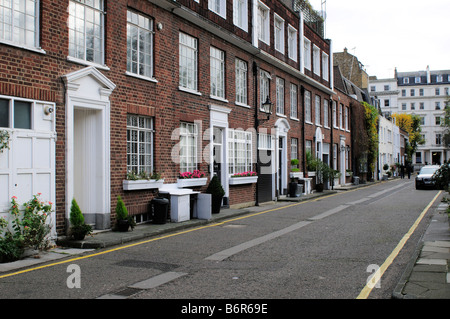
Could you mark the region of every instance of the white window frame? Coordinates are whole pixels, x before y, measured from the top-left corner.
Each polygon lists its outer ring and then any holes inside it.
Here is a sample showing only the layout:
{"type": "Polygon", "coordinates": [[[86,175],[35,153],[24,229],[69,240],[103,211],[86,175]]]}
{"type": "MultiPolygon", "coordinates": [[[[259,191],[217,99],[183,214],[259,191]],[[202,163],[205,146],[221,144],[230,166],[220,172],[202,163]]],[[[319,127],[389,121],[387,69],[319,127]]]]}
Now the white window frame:
{"type": "Polygon", "coordinates": [[[324,127],[329,128],[329,101],[326,99],[323,100],[324,107],[323,105],[324,122],[324,127]]]}
{"type": "Polygon", "coordinates": [[[266,5],[259,1],[258,2],[258,39],[263,42],[269,45],[270,45],[270,10],[266,5]]]}
{"type": "Polygon", "coordinates": [[[180,32],[179,37],[179,88],[185,90],[196,92],[198,91],[198,43],[197,39],[185,33],[180,32]],[[182,76],[185,71],[186,76],[182,76]]]}
{"type": "Polygon", "coordinates": [[[233,0],[233,21],[234,25],[247,32],[248,32],[248,1],[246,0],[233,0]]]}
{"type": "Polygon", "coordinates": [[[285,100],[284,95],[285,89],[284,91],[285,84],[284,86],[285,82],[284,79],[277,77],[276,80],[276,113],[279,115],[284,115],[285,113],[285,100]]]}
{"type": "Polygon", "coordinates": [[[344,110],[344,120],[345,130],[348,131],[349,131],[349,127],[348,123],[349,117],[349,112],[348,107],[345,107],[344,110]]]}
{"type": "Polygon", "coordinates": [[[322,52],[322,76],[324,80],[329,81],[329,55],[324,52],[322,52]]]}
{"type": "Polygon", "coordinates": [[[321,126],[321,98],[319,95],[315,95],[315,124],[319,126],[321,126]]]}
{"type": "Polygon", "coordinates": [[[196,123],[180,122],[180,154],[180,173],[191,172],[197,169],[198,165],[198,155],[197,157],[198,149],[198,127],[196,123]]]}
{"type": "Polygon", "coordinates": [[[290,89],[290,117],[293,119],[298,119],[298,86],[292,83],[291,82],[290,89]]]}
{"type": "Polygon", "coordinates": [[[213,98],[225,99],[225,52],[221,50],[214,47],[210,47],[210,93],[213,98]]]}
{"type": "Polygon", "coordinates": [[[293,159],[297,159],[299,158],[298,153],[298,138],[291,138],[291,148],[290,146],[291,153],[290,151],[291,160],[293,159]]]}
{"type": "Polygon", "coordinates": [[[275,50],[283,54],[284,54],[285,50],[285,21],[281,17],[276,14],[274,14],[274,42],[275,50]]]}
{"type": "Polygon", "coordinates": [[[38,101],[18,98],[5,96],[0,96],[0,100],[8,101],[8,117],[7,121],[9,126],[0,126],[0,130],[4,129],[21,130],[34,130],[34,117],[36,116],[34,111],[35,105],[38,101]],[[16,118],[15,113],[15,109],[16,103],[24,103],[29,104],[29,127],[17,127],[15,122],[16,118]]]}
{"type": "Polygon", "coordinates": [[[208,0],[208,8],[209,10],[226,19],[226,5],[227,1],[225,0],[208,0]]]}
{"type": "Polygon", "coordinates": [[[298,32],[293,26],[289,25],[288,26],[288,57],[292,60],[296,62],[297,62],[298,58],[298,50],[297,46],[298,40],[298,32]]]}
{"type": "Polygon", "coordinates": [[[260,70],[260,110],[264,110],[262,105],[266,100],[268,96],[270,99],[270,80],[272,79],[269,73],[263,70],[260,70]]]}
{"type": "Polygon", "coordinates": [[[311,92],[305,90],[305,96],[304,94],[305,102],[305,122],[311,124],[312,124],[312,118],[311,99],[311,92]]]}
{"type": "Polygon", "coordinates": [[[241,130],[229,129],[228,132],[228,156],[229,174],[232,175],[237,173],[241,173],[254,170],[252,168],[253,150],[252,133],[241,130]]]}
{"type": "Polygon", "coordinates": [[[0,23],[0,42],[19,47],[35,51],[42,51],[39,46],[40,4],[40,0],[30,1],[25,2],[21,0],[23,7],[22,11],[16,4],[16,1],[11,0],[7,8],[7,2],[3,2],[0,6],[0,15],[2,19],[0,23]],[[30,8],[26,6],[30,4],[30,8]],[[7,19],[9,13],[9,19],[7,19]]]}
{"type": "Polygon", "coordinates": [[[149,78],[153,78],[154,74],[153,61],[154,57],[153,50],[153,19],[133,11],[129,10],[127,12],[127,73],[149,78]],[[141,41],[144,37],[145,41],[141,41]]]}
{"type": "Polygon", "coordinates": [[[248,106],[248,78],[247,80],[248,74],[248,67],[246,62],[240,59],[236,58],[235,62],[235,66],[236,96],[236,104],[241,105],[248,106]]]}
{"type": "Polygon", "coordinates": [[[153,149],[154,145],[154,119],[151,117],[132,114],[127,114],[127,172],[133,171],[136,175],[143,171],[150,175],[153,173],[154,165],[154,153],[153,149]],[[135,157],[135,162],[133,162],[133,157],[135,157]]]}
{"type": "Polygon", "coordinates": [[[311,42],[309,39],[305,38],[304,39],[304,68],[310,71],[311,71],[312,67],[311,52],[311,42]]]}
{"type": "Polygon", "coordinates": [[[343,106],[344,108],[343,104],[339,104],[339,128],[342,130],[344,130],[343,123],[343,106]]]}
{"type": "Polygon", "coordinates": [[[333,123],[333,127],[336,128],[338,128],[337,123],[338,119],[337,118],[337,102],[335,101],[331,102],[333,103],[332,108],[333,108],[332,111],[333,115],[332,113],[333,120],[332,118],[333,123]]]}
{"type": "Polygon", "coordinates": [[[104,56],[105,52],[104,47],[105,31],[105,21],[104,0],[95,1],[96,6],[95,7],[87,3],[86,0],[77,0],[79,1],[69,0],[69,57],[75,61],[83,61],[100,65],[104,65],[104,56]],[[91,24],[95,26],[93,30],[98,29],[98,33],[94,36],[92,36],[93,48],[88,48],[88,43],[91,42],[88,38],[89,26],[91,24]],[[76,13],[82,10],[76,8],[83,8],[83,17],[78,17],[76,13]],[[86,17],[92,15],[94,21],[88,21],[86,17]],[[93,54],[92,58],[88,56],[88,50],[92,50],[93,54]],[[79,32],[78,28],[82,28],[81,32],[79,32]]]}
{"type": "Polygon", "coordinates": [[[321,70],[320,63],[320,48],[315,45],[313,45],[313,71],[316,75],[320,76],[321,70]]]}

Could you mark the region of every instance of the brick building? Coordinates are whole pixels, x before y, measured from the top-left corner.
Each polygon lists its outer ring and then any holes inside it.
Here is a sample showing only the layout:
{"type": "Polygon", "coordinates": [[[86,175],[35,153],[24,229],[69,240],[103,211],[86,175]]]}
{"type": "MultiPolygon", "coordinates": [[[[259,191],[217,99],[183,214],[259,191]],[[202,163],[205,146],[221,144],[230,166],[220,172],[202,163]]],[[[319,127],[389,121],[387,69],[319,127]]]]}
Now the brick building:
{"type": "Polygon", "coordinates": [[[6,17],[0,24],[0,114],[6,114],[7,120],[0,120],[0,128],[10,133],[9,147],[0,154],[0,214],[8,211],[11,196],[16,195],[22,203],[38,192],[56,205],[52,218],[55,236],[67,230],[71,199],[76,198],[87,220],[98,229],[106,229],[112,226],[117,195],[123,198],[128,209],[140,221],[146,220],[149,202],[162,187],[189,187],[202,192],[213,174],[218,175],[226,192],[223,205],[237,207],[273,200],[287,192],[291,158],[300,159],[300,171],[305,174],[305,150],[309,149],[323,160],[333,164],[332,149],[342,146],[334,132],[332,114],[339,114],[337,125],[346,135],[349,112],[339,106],[343,103],[334,97],[331,40],[324,39],[320,29],[320,19],[298,1],[293,5],[292,1],[188,0],[116,0],[39,0],[28,2],[12,2],[1,7],[6,17]],[[163,183],[136,187],[125,186],[128,172],[160,173],[163,183]],[[196,179],[197,185],[183,186],[178,175],[196,170],[204,171],[206,179],[196,179]],[[233,174],[258,170],[258,179],[231,178],[233,174]],[[263,104],[268,98],[272,104],[272,114],[264,113],[263,104]]]}

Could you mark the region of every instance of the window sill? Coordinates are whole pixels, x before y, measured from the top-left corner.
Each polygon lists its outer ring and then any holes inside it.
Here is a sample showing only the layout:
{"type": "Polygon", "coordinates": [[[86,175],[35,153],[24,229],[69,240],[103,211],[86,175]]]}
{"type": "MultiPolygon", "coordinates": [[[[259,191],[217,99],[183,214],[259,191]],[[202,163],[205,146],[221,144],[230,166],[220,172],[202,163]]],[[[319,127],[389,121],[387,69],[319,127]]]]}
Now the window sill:
{"type": "Polygon", "coordinates": [[[123,180],[123,190],[129,190],[127,191],[135,190],[156,189],[158,189],[162,187],[164,183],[164,179],[160,180],[123,180]]]}
{"type": "Polygon", "coordinates": [[[128,71],[127,71],[124,73],[128,76],[136,78],[147,81],[155,83],[158,83],[158,81],[154,78],[149,77],[136,74],[132,73],[128,71]]]}
{"type": "Polygon", "coordinates": [[[305,119],[305,124],[313,125],[313,123],[309,121],[306,121],[305,119]]]}
{"type": "Polygon", "coordinates": [[[256,183],[258,179],[258,176],[250,176],[246,177],[230,177],[229,180],[229,185],[239,185],[256,183]]]}
{"type": "Polygon", "coordinates": [[[96,68],[103,70],[109,71],[111,69],[105,65],[103,65],[93,62],[88,61],[73,57],[69,56],[67,56],[67,61],[73,62],[75,63],[84,65],[89,66],[93,66],[96,68]]]}
{"type": "Polygon", "coordinates": [[[294,117],[290,117],[291,120],[296,121],[300,121],[298,118],[294,117]]]}
{"type": "Polygon", "coordinates": [[[18,48],[42,54],[46,54],[46,51],[42,49],[39,47],[32,47],[15,43],[13,42],[2,40],[1,39],[0,43],[3,44],[18,48]]]}
{"type": "Polygon", "coordinates": [[[287,118],[287,116],[285,114],[277,113],[276,114],[278,117],[287,118]]]}
{"type": "Polygon", "coordinates": [[[235,102],[235,105],[250,109],[251,107],[247,104],[242,103],[238,102],[235,102]]]}
{"type": "Polygon", "coordinates": [[[202,95],[199,91],[191,89],[186,88],[181,86],[178,86],[179,90],[184,92],[200,96],[202,95]]]}
{"type": "Polygon", "coordinates": [[[211,100],[212,99],[226,103],[230,103],[229,102],[228,100],[221,97],[216,96],[212,95],[210,95],[211,100]]]}

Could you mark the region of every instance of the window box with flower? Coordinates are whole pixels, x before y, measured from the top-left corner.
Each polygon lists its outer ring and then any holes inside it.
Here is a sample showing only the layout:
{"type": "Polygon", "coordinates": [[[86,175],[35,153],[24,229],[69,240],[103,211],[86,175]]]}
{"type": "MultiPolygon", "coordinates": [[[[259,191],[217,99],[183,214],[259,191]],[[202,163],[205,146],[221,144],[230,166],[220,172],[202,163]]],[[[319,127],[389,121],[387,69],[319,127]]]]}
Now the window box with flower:
{"type": "Polygon", "coordinates": [[[179,188],[186,187],[191,187],[202,186],[206,185],[207,181],[207,178],[205,173],[199,170],[195,170],[192,172],[184,172],[179,174],[179,177],[177,181],[177,185],[179,188]]]}
{"type": "Polygon", "coordinates": [[[231,185],[236,185],[249,184],[256,183],[258,179],[257,173],[252,171],[246,171],[248,172],[238,173],[234,174],[230,176],[229,183],[231,185]]]}
{"type": "Polygon", "coordinates": [[[162,187],[164,183],[164,179],[161,179],[161,175],[156,172],[150,175],[144,171],[137,175],[133,171],[127,172],[127,179],[123,181],[123,190],[131,191],[132,190],[158,189],[162,187]]]}

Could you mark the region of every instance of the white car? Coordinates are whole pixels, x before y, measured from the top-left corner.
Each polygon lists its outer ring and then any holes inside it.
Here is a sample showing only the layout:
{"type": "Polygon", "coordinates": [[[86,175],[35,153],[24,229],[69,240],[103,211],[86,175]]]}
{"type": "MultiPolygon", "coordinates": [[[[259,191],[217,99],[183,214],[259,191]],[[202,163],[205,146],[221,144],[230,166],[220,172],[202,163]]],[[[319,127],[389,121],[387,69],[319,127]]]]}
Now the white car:
{"type": "Polygon", "coordinates": [[[433,178],[434,173],[441,167],[438,165],[426,165],[421,168],[418,174],[415,179],[415,185],[416,189],[418,189],[428,187],[434,188],[435,186],[435,181],[433,178]]]}

